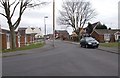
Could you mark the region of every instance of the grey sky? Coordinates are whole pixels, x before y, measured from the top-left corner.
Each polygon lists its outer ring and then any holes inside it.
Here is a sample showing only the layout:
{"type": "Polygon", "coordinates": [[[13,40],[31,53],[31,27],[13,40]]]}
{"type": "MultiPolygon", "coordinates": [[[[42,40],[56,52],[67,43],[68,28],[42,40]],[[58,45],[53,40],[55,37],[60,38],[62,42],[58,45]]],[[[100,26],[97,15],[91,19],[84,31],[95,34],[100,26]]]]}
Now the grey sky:
{"type": "MultiPolygon", "coordinates": [[[[41,27],[41,28],[44,33],[44,16],[48,16],[48,18],[46,18],[47,33],[52,33],[52,14],[53,10],[52,7],[52,0],[45,0],[43,1],[51,2],[51,3],[50,3],[45,6],[40,7],[42,8],[27,9],[24,14],[22,18],[22,19],[21,23],[19,27],[29,27],[27,26],[36,27],[41,27]]],[[[97,17],[90,21],[92,23],[99,21],[107,25],[107,26],[116,29],[114,28],[118,28],[118,4],[119,0],[87,0],[85,1],[90,1],[92,5],[93,9],[94,7],[95,9],[96,10],[98,14],[97,17]]],[[[58,11],[61,9],[62,1],[66,1],[64,0],[55,0],[56,2],[56,17],[58,17],[58,11]]],[[[6,21],[4,17],[0,16],[1,20],[0,18],[0,24],[1,24],[3,28],[8,28],[6,21]]],[[[56,23],[56,29],[64,29],[66,28],[62,26],[62,27],[57,25],[56,23]]],[[[66,29],[69,30],[71,33],[71,28],[66,29]]],[[[16,17],[15,15],[13,20],[15,20],[15,16],[16,17]]],[[[2,11],[1,8],[0,11],[2,11]]]]}

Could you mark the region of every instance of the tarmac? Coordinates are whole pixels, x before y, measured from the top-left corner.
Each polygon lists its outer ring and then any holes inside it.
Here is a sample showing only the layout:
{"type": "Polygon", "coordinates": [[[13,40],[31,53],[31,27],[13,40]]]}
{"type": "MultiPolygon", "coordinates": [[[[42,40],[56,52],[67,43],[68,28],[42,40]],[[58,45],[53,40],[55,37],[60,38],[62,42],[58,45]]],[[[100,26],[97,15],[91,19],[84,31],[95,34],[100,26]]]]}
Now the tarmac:
{"type": "MultiPolygon", "coordinates": [[[[119,54],[120,48],[119,46],[119,48],[117,47],[108,47],[100,46],[96,49],[100,50],[111,53],[119,54]]],[[[65,41],[66,42],[67,42],[74,44],[79,45],[81,44],[77,42],[65,41]]]]}
{"type": "Polygon", "coordinates": [[[52,45],[53,44],[47,43],[48,44],[40,48],[31,49],[31,51],[27,50],[22,51],[10,52],[2,53],[2,56],[3,58],[6,57],[18,56],[22,55],[31,54],[37,53],[37,50],[40,50],[40,52],[44,52],[54,48],[52,45]]]}
{"type": "MultiPolygon", "coordinates": [[[[24,55],[30,53],[28,54],[32,53],[36,53],[35,52],[35,49],[30,49],[34,51],[29,52],[29,50],[21,51],[14,52],[2,53],[2,57],[7,57],[20,55],[24,55]]],[[[119,52],[120,48],[114,47],[110,48],[112,47],[106,47],[100,46],[96,49],[100,50],[111,53],[118,54],[119,54],[119,52]]],[[[39,49],[43,50],[41,51],[43,52],[47,50],[53,49],[55,47],[50,46],[52,45],[48,43],[48,45],[43,46],[45,47],[37,48],[36,50],[39,49]]],[[[77,42],[65,41],[64,41],[65,42],[72,43],[70,44],[81,45],[77,42]]]]}

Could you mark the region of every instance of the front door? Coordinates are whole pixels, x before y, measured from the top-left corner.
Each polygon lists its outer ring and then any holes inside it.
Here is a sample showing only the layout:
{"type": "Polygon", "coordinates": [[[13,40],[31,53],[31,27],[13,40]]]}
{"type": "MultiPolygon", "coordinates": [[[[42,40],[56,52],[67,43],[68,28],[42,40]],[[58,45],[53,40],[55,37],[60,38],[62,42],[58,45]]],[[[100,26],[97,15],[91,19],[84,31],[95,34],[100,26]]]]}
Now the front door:
{"type": "Polygon", "coordinates": [[[8,34],[6,35],[7,39],[6,37],[7,43],[7,49],[10,49],[10,34],[8,34]]]}

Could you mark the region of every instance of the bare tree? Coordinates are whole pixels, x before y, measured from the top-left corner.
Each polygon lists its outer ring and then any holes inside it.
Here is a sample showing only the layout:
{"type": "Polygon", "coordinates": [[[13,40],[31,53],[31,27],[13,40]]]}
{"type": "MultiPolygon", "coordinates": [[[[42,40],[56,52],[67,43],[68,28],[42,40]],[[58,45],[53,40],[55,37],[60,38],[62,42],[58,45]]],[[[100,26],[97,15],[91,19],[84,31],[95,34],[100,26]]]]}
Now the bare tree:
{"type": "Polygon", "coordinates": [[[71,26],[74,30],[75,31],[79,28],[83,28],[86,22],[90,20],[96,16],[97,15],[94,9],[92,9],[90,2],[84,2],[84,0],[69,0],[65,2],[63,2],[62,9],[60,12],[60,16],[58,18],[58,22],[60,25],[64,25],[71,26]]]}
{"type": "Polygon", "coordinates": [[[7,20],[8,25],[10,30],[10,34],[11,38],[10,36],[11,40],[10,38],[11,42],[10,40],[11,44],[11,49],[14,49],[15,47],[16,40],[14,39],[16,38],[15,33],[16,28],[18,27],[21,21],[21,18],[26,9],[29,7],[32,8],[30,7],[35,7],[41,5],[41,4],[45,4],[45,2],[41,2],[37,0],[37,2],[36,2],[33,0],[0,0],[0,9],[1,7],[4,11],[5,12],[0,12],[0,15],[4,16],[7,20]],[[13,23],[12,19],[14,16],[16,9],[18,12],[18,16],[16,21],[14,22],[13,23]]]}

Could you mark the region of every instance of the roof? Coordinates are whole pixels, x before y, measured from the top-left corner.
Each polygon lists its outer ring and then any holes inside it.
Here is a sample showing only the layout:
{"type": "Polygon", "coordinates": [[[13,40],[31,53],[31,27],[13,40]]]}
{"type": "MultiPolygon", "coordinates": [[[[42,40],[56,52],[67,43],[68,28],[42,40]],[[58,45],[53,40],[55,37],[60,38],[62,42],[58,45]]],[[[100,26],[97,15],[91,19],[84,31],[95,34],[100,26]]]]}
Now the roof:
{"type": "Polygon", "coordinates": [[[92,27],[94,28],[96,25],[98,26],[98,25],[101,25],[101,23],[100,22],[97,22],[92,24],[92,27]],[[99,24],[98,23],[99,23],[99,24]],[[98,25],[97,25],[98,24],[98,25]]]}
{"type": "Polygon", "coordinates": [[[88,26],[86,28],[90,25],[91,25],[93,29],[97,24],[97,26],[102,24],[100,22],[96,22],[92,24],[90,23],[88,23],[88,26]]]}
{"type": "Polygon", "coordinates": [[[110,30],[106,29],[95,29],[94,31],[98,33],[99,34],[106,34],[104,33],[108,34],[106,33],[113,34],[117,32],[117,31],[110,30]]]}
{"type": "Polygon", "coordinates": [[[119,31],[120,33],[120,29],[110,29],[113,31],[117,31],[115,32],[119,31]]]}
{"type": "Polygon", "coordinates": [[[28,28],[18,28],[18,30],[26,30],[28,28]]]}
{"type": "MultiPolygon", "coordinates": [[[[30,28],[28,27],[19,27],[18,30],[27,30],[25,29],[30,28]]],[[[32,30],[34,30],[35,28],[39,28],[38,27],[30,27],[32,30]]],[[[42,30],[41,29],[41,28],[38,29],[42,30]]]]}
{"type": "Polygon", "coordinates": [[[68,30],[55,30],[55,32],[60,33],[67,33],[70,34],[66,31],[68,30]]]}

